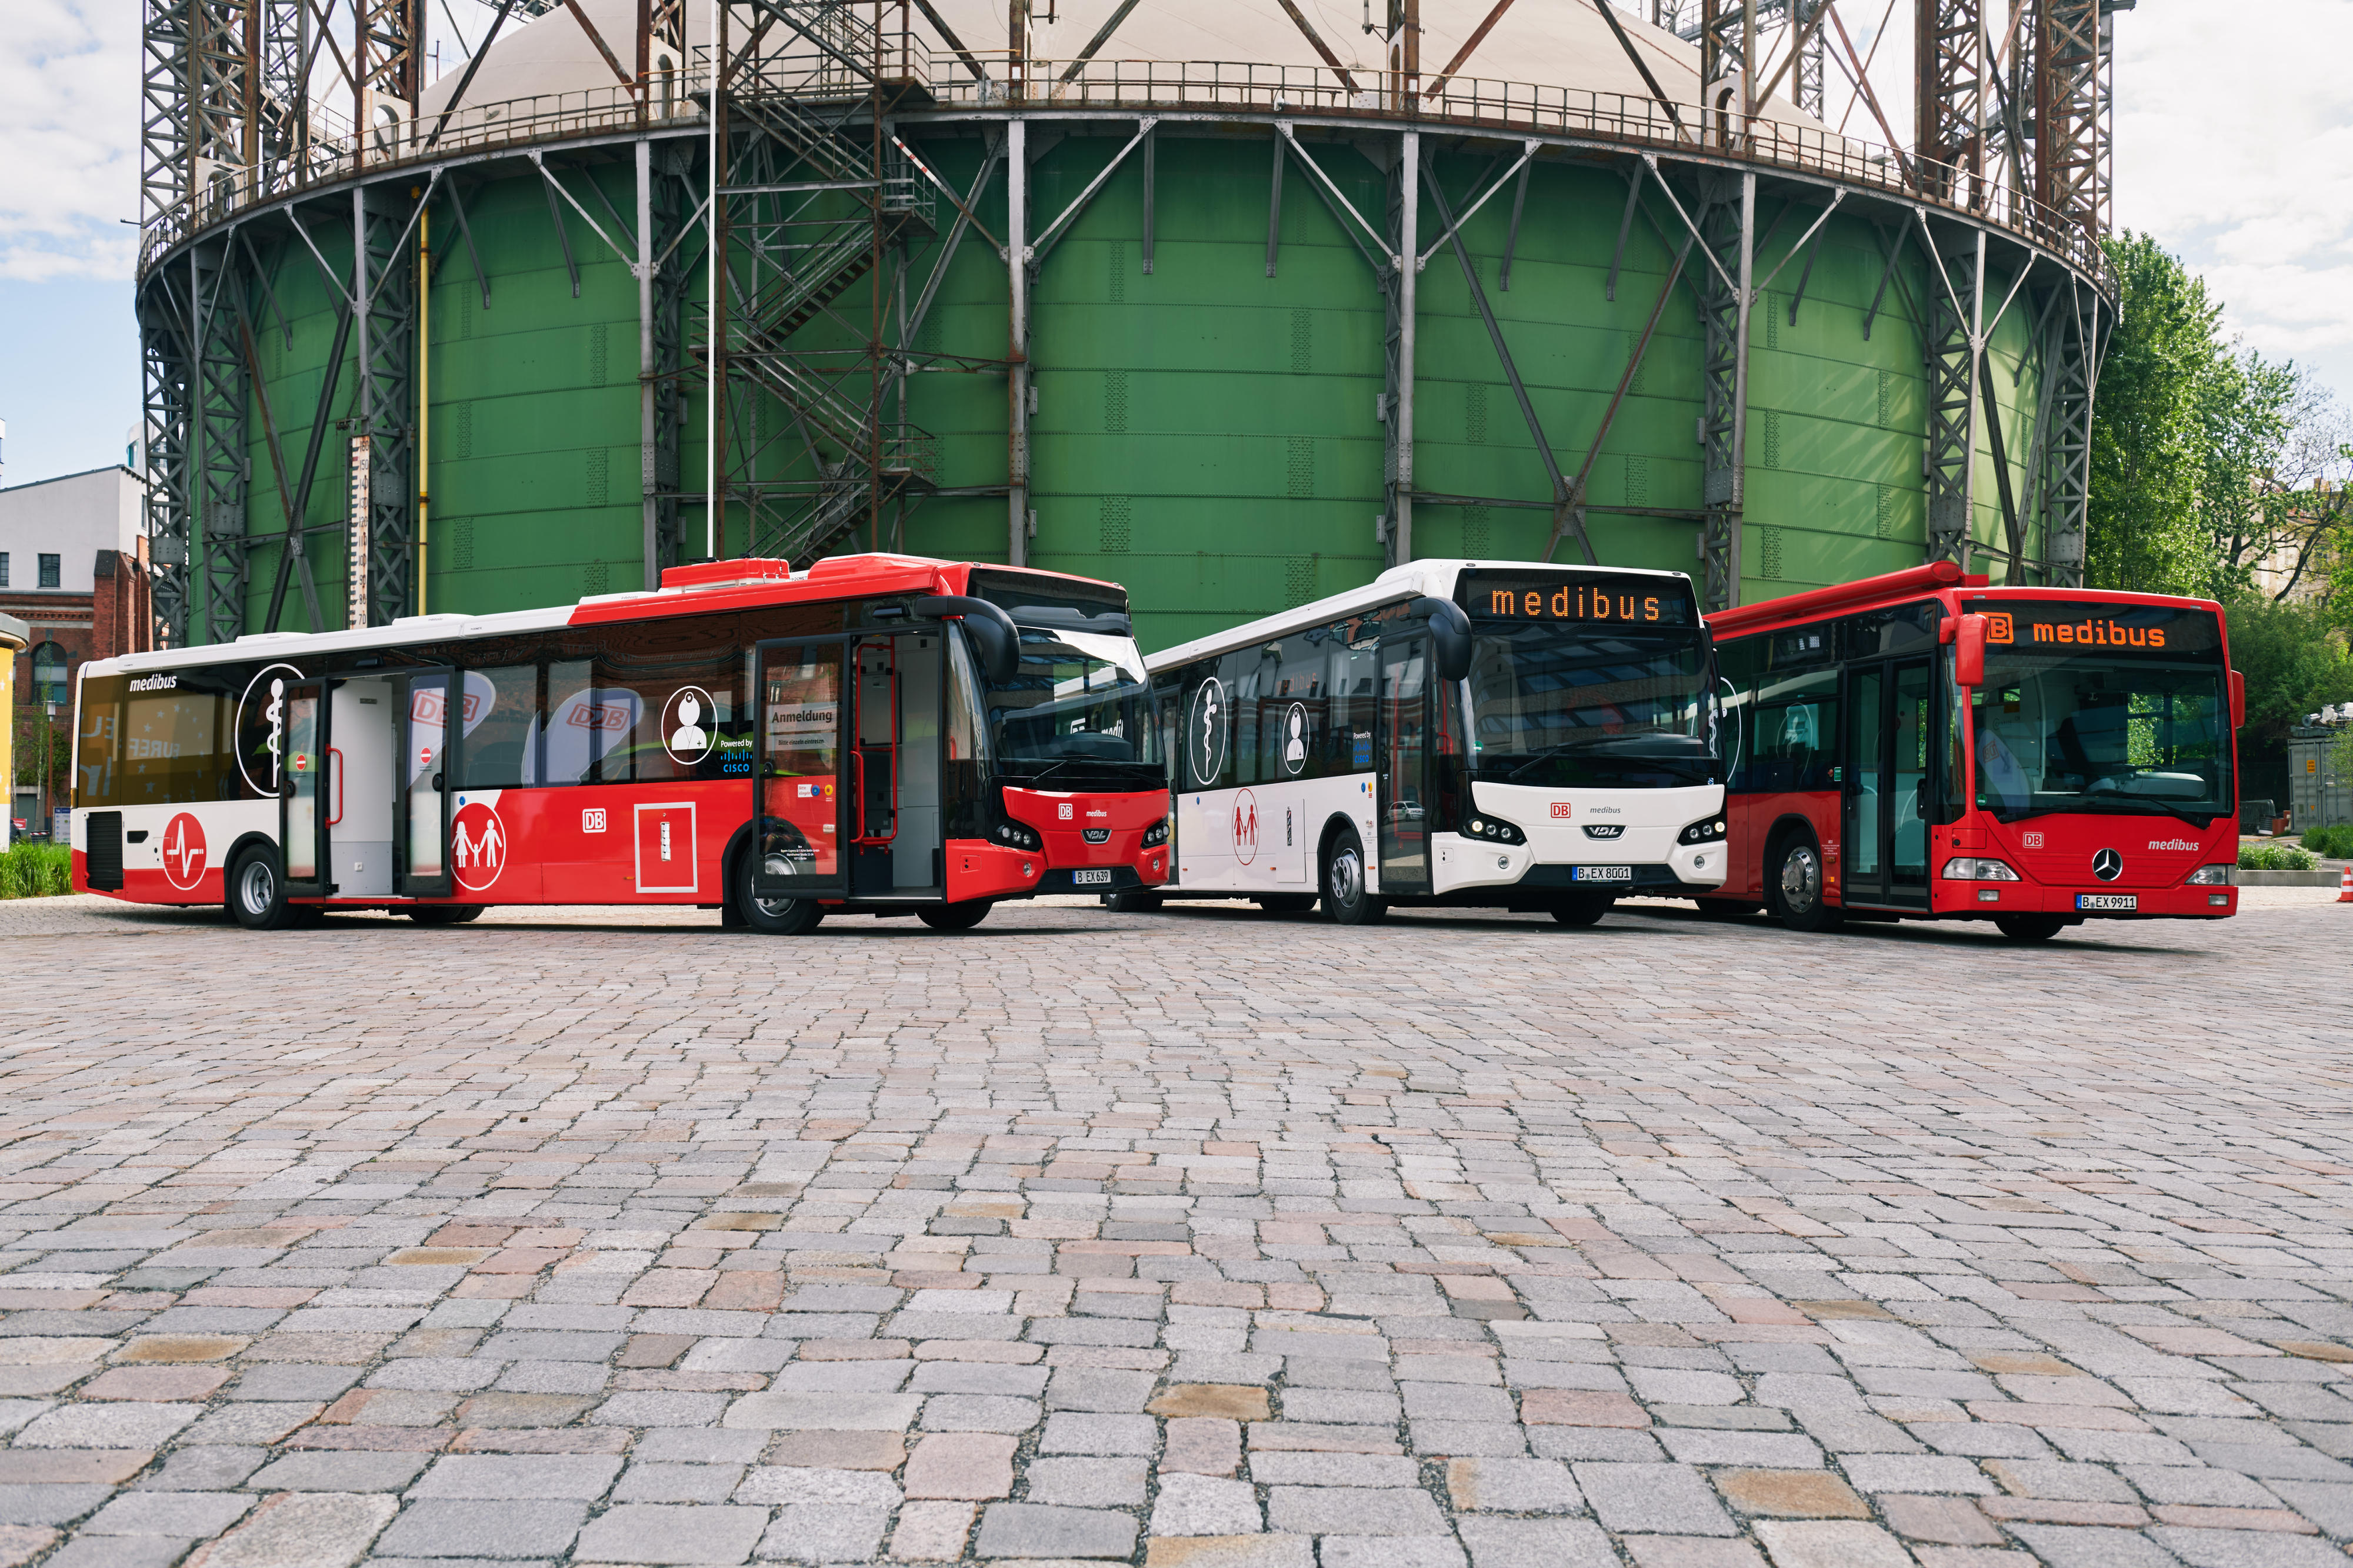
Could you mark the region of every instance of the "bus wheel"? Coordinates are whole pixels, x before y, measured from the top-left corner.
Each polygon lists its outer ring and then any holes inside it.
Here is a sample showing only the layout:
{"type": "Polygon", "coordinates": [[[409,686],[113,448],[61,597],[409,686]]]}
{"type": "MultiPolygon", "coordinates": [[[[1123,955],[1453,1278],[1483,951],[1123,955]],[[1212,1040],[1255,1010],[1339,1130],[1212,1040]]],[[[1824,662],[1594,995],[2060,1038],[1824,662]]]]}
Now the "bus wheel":
{"type": "Polygon", "coordinates": [[[922,908],[915,911],[919,920],[933,930],[945,931],[968,930],[981,923],[991,911],[994,903],[985,899],[956,903],[922,908]]]}
{"type": "Polygon", "coordinates": [[[1368,895],[1364,857],[1360,840],[1354,828],[1345,828],[1333,843],[1324,868],[1322,904],[1325,917],[1345,926],[1379,922],[1388,911],[1386,900],[1368,895]]]}
{"type": "Polygon", "coordinates": [[[483,911],[483,906],[419,905],[406,910],[408,917],[421,926],[445,926],[465,923],[479,918],[483,911]]]}
{"type": "Polygon", "coordinates": [[[1776,916],[1788,929],[1815,933],[1835,930],[1842,921],[1842,912],[1826,904],[1821,852],[1810,835],[1798,831],[1780,841],[1778,864],[1768,877],[1767,892],[1776,916]]]}
{"type": "MultiPolygon", "coordinates": [[[[754,860],[751,855],[743,857],[740,886],[736,902],[747,928],[764,934],[790,936],[805,934],[815,929],[823,918],[824,909],[816,900],[756,896],[753,887],[754,860]]],[[[769,870],[789,874],[793,864],[779,853],[768,856],[769,870]]]]}
{"type": "Polygon", "coordinates": [[[2066,921],[2061,916],[2042,914],[2018,914],[1995,916],[1995,923],[2003,935],[2010,941],[2021,942],[2037,942],[2046,941],[2055,936],[2064,928],[2066,921]]]}
{"type": "Polygon", "coordinates": [[[1575,928],[1589,927],[1598,923],[1614,906],[1614,897],[1605,896],[1573,898],[1554,905],[1551,910],[1552,917],[1561,925],[1575,928]]]}
{"type": "Polygon", "coordinates": [[[248,930],[273,931],[287,929],[300,922],[301,912],[287,902],[283,878],[275,851],[258,846],[243,854],[231,868],[226,884],[230,912],[237,923],[248,930]]]}
{"type": "Polygon", "coordinates": [[[1279,915],[1287,915],[1306,913],[1314,910],[1318,900],[1314,895],[1303,894],[1277,894],[1256,897],[1253,900],[1264,913],[1279,915]]]}
{"type": "Polygon", "coordinates": [[[1164,899],[1158,894],[1137,891],[1124,891],[1104,895],[1104,906],[1109,911],[1118,913],[1148,913],[1158,912],[1164,908],[1164,899]]]}
{"type": "Polygon", "coordinates": [[[1694,900],[1700,914],[1708,920],[1729,920],[1744,918],[1756,911],[1758,906],[1741,900],[1710,898],[1702,898],[1694,900]]]}

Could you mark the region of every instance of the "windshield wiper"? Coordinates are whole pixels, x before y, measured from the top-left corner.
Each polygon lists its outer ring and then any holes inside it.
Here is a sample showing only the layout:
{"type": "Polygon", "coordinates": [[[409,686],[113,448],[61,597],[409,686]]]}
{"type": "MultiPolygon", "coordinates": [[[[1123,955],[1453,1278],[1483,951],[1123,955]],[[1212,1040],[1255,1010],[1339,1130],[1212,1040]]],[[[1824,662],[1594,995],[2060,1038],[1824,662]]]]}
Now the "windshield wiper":
{"type": "Polygon", "coordinates": [[[2065,814],[2167,816],[2196,827],[2227,814],[2218,807],[2202,810],[2190,806],[2169,806],[2115,797],[2094,798],[2091,800],[2007,809],[1993,807],[1997,820],[2006,824],[2048,815],[2065,814]]]}

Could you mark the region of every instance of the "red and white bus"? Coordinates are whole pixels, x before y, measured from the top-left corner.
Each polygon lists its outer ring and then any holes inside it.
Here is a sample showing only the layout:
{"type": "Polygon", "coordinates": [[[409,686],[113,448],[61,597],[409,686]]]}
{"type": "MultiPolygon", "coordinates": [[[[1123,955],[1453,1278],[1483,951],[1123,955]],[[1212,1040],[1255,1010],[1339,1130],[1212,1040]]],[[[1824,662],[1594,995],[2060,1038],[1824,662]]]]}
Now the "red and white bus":
{"type": "Polygon", "coordinates": [[[247,636],[231,644],[135,655],[86,665],[78,689],[71,859],[76,888],[148,904],[225,904],[248,928],[278,929],[339,907],[403,910],[426,924],[463,921],[491,904],[682,904],[720,910],[723,923],[797,935],[829,914],[912,915],[940,930],[972,927],[1003,899],[1150,887],[1166,879],[1168,795],[1124,589],[1057,574],[871,553],[825,560],[797,574],[781,561],[729,560],[666,571],[659,591],[589,597],[573,607],[480,616],[438,614],[339,634],[247,636]]]}
{"type": "Polygon", "coordinates": [[[2039,942],[2090,919],[2213,918],[2236,912],[2236,730],[2243,721],[2243,683],[2231,666],[2222,609],[2213,601],[2090,590],[2000,587],[1946,562],[1711,615],[1726,719],[1730,879],[1700,906],[1716,916],[1767,910],[1795,930],[1825,931],[1845,919],[1990,919],[2012,940],[2039,942]]]}

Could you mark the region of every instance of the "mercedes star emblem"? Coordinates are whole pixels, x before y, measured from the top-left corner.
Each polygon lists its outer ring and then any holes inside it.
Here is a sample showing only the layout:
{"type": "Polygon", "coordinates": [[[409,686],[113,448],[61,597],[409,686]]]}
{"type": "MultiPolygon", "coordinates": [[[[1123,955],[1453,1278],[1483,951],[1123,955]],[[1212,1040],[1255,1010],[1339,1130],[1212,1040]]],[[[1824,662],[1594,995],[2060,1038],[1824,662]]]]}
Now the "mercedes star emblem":
{"type": "Polygon", "coordinates": [[[2104,848],[2096,852],[2093,859],[2093,870],[2095,877],[2105,882],[2112,882],[2121,875],[2124,863],[2120,853],[2113,848],[2104,848]]]}

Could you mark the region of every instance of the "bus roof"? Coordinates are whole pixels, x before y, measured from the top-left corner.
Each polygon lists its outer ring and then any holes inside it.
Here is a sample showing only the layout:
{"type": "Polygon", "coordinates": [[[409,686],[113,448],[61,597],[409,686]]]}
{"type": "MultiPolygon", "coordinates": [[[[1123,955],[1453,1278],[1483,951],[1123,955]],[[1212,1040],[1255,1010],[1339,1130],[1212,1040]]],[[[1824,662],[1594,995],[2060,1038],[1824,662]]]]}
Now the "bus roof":
{"type": "Polygon", "coordinates": [[[1426,596],[1451,598],[1462,572],[1475,569],[1545,571],[1561,573],[1568,579],[1581,574],[1605,574],[1613,577],[1640,576],[1690,583],[1687,574],[1651,569],[1600,567],[1538,562],[1432,558],[1418,560],[1390,567],[1367,584],[1305,604],[1165,649],[1147,658],[1146,668],[1152,672],[1323,624],[1404,599],[1426,596]]]}
{"type": "Polygon", "coordinates": [[[2099,589],[1991,585],[1984,574],[1965,574],[1957,563],[1946,560],[1892,573],[1713,612],[1705,617],[1711,633],[1718,637],[1747,635],[1840,615],[1854,614],[1933,595],[1958,609],[1966,600],[1983,597],[2031,601],[2079,601],[2091,599],[2108,604],[2196,605],[2221,612],[2221,605],[2213,600],[2099,589]]]}
{"type": "Polygon", "coordinates": [[[661,588],[583,597],[573,605],[476,615],[445,612],[400,618],[383,626],[329,632],[248,634],[233,641],[125,655],[87,665],[100,674],[183,668],[256,657],[396,647],[426,642],[619,623],[759,606],[913,593],[963,595],[974,571],[1027,574],[1048,579],[1089,583],[1124,593],[1118,585],[1069,574],[888,553],[828,557],[796,574],[782,561],[756,558],[724,560],[665,570],[661,588]]]}

